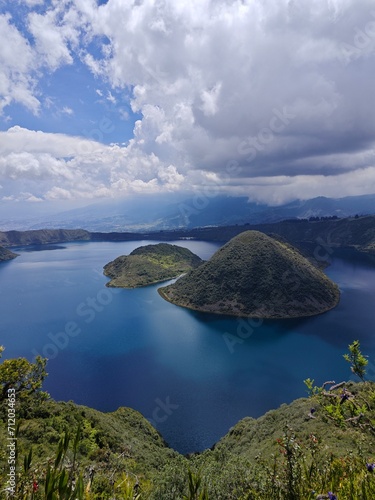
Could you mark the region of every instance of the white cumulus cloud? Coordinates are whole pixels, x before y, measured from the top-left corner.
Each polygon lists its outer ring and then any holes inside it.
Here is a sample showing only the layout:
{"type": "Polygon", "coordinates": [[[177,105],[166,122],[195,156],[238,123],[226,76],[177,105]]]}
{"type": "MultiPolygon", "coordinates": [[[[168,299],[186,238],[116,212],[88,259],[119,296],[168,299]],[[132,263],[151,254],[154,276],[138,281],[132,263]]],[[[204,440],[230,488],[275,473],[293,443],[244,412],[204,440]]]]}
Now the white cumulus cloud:
{"type": "MultiPolygon", "coordinates": [[[[298,197],[307,197],[323,194],[338,196],[369,191],[374,186],[375,128],[375,102],[373,98],[373,77],[375,70],[375,9],[372,0],[302,0],[295,2],[288,0],[192,0],[188,1],[156,0],[130,2],[111,0],[100,6],[93,0],[39,2],[35,0],[24,0],[27,4],[26,33],[16,27],[10,14],[0,15],[0,106],[3,110],[12,102],[19,102],[37,114],[39,109],[38,81],[45,71],[55,71],[62,66],[83,62],[95,76],[96,94],[115,107],[122,93],[134,113],[139,113],[132,139],[125,145],[105,146],[87,139],[14,128],[0,133],[1,169],[7,181],[43,179],[35,193],[39,197],[113,196],[121,193],[187,189],[203,182],[220,184],[220,189],[275,203],[298,197]]],[[[22,183],[18,190],[28,191],[22,183]]],[[[64,111],[74,117],[69,108],[64,111]]]]}

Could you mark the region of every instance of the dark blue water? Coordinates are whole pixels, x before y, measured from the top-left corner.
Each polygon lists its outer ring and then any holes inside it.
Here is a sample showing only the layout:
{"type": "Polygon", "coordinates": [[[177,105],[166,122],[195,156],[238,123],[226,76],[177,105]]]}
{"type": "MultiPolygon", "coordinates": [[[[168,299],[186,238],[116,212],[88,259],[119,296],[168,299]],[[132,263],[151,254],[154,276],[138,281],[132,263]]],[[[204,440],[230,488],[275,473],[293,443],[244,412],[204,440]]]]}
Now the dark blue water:
{"type": "MultiPolygon", "coordinates": [[[[339,285],[342,293],[340,305],[332,311],[311,319],[254,322],[192,312],[164,301],[157,293],[158,285],[135,290],[118,290],[105,288],[106,279],[102,274],[102,265],[122,254],[127,254],[136,247],[151,242],[99,243],[71,243],[51,250],[18,250],[20,257],[0,265],[0,343],[6,346],[5,357],[25,356],[31,360],[37,352],[50,358],[45,387],[56,400],[70,400],[106,411],[112,411],[121,406],[129,406],[138,410],[155,424],[170,445],[183,453],[210,447],[240,419],[246,416],[257,417],[266,411],[305,394],[303,379],[310,377],[321,383],[329,379],[339,381],[350,378],[349,367],[342,357],[351,341],[358,338],[372,365],[375,359],[375,265],[370,259],[348,252],[335,252],[327,272],[339,285]]],[[[174,242],[187,247],[203,258],[207,258],[219,247],[213,243],[190,241],[174,242]]],[[[375,377],[375,370],[370,366],[370,373],[375,377]]]]}

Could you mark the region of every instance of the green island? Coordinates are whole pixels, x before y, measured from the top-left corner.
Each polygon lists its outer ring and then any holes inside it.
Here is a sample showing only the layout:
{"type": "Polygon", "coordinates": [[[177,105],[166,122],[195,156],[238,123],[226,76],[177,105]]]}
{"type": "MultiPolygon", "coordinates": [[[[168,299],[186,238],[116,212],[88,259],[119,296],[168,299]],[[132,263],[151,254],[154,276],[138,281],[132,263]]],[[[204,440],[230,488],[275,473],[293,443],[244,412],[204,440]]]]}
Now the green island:
{"type": "Polygon", "coordinates": [[[104,275],[112,279],[105,285],[112,287],[135,288],[161,282],[177,277],[186,272],[201,265],[203,262],[199,257],[186,248],[165,243],[142,246],[134,250],[128,256],[124,255],[117,258],[104,266],[104,275]]]}
{"type": "Polygon", "coordinates": [[[13,259],[17,257],[17,254],[5,248],[0,246],[0,262],[9,260],[13,259]]]}
{"type": "Polygon", "coordinates": [[[123,407],[111,413],[104,413],[70,402],[55,402],[42,390],[46,372],[46,359],[38,357],[31,363],[24,358],[8,359],[0,363],[0,471],[2,498],[29,500],[243,500],[373,500],[375,496],[375,383],[367,380],[366,370],[367,360],[361,352],[359,342],[354,340],[344,357],[350,364],[352,375],[361,381],[326,382],[321,386],[315,386],[313,380],[304,380],[308,396],[270,411],[258,419],[244,418],[210,449],[184,456],[169,448],[162,437],[139,412],[123,407]],[[11,420],[16,414],[16,425],[11,420]]]}
{"type": "Polygon", "coordinates": [[[190,271],[173,284],[159,289],[159,294],[165,299],[177,305],[199,311],[226,315],[268,318],[292,318],[310,316],[326,312],[338,304],[340,295],[338,287],[319,269],[312,264],[295,248],[285,242],[277,240],[258,231],[246,231],[236,236],[221,248],[206,262],[197,268],[190,271]]]}

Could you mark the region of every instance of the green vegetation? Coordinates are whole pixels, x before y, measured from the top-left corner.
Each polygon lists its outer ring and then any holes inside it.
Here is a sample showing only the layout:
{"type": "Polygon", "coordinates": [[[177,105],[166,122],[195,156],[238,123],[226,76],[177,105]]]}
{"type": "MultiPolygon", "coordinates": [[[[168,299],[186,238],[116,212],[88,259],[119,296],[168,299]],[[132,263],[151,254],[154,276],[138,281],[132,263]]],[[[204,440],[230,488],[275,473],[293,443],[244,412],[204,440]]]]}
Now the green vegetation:
{"type": "Polygon", "coordinates": [[[358,340],[352,343],[349,347],[349,353],[344,355],[344,359],[350,363],[352,372],[356,375],[364,382],[365,376],[365,371],[368,361],[365,356],[363,356],[360,349],[360,345],[358,340]]]}
{"type": "Polygon", "coordinates": [[[158,240],[194,239],[207,241],[226,242],[237,235],[249,230],[256,230],[269,235],[276,234],[298,247],[308,245],[312,247],[309,256],[320,261],[327,260],[335,248],[351,248],[368,253],[375,253],[375,216],[369,216],[353,217],[338,219],[311,221],[304,219],[286,220],[278,222],[252,225],[248,224],[241,225],[206,227],[158,232],[140,233],[90,233],[90,240],[95,241],[128,241],[141,239],[158,240]]]}
{"type": "Polygon", "coordinates": [[[0,245],[7,247],[42,244],[60,243],[72,241],[120,241],[159,240],[168,241],[180,239],[193,239],[209,241],[226,242],[239,234],[251,229],[270,235],[278,235],[298,248],[302,248],[309,258],[326,263],[335,248],[352,248],[370,254],[375,254],[375,215],[338,219],[312,220],[302,219],[286,220],[278,222],[252,225],[248,224],[241,225],[206,227],[200,227],[193,229],[177,229],[144,233],[138,232],[90,232],[79,229],[75,230],[53,229],[48,230],[12,231],[0,232],[0,245]]]}
{"type": "MultiPolygon", "coordinates": [[[[48,398],[48,394],[40,390],[47,373],[45,369],[46,365],[46,359],[37,356],[35,362],[31,363],[24,358],[10,359],[5,360],[0,366],[0,402],[5,401],[8,396],[8,391],[11,387],[16,397],[27,401],[29,405],[31,402],[40,401],[48,398]]],[[[0,347],[0,356],[3,351],[3,347],[0,347]]]]}
{"type": "MultiPolygon", "coordinates": [[[[35,384],[24,384],[25,374],[21,373],[18,381],[15,370],[20,360],[8,360],[12,369],[0,371],[1,386],[10,389],[13,382],[18,387],[15,408],[18,424],[15,437],[17,445],[15,479],[15,494],[9,498],[28,500],[89,500],[93,499],[138,500],[303,500],[308,499],[373,500],[375,496],[375,384],[371,382],[344,382],[337,384],[328,381],[318,388],[311,379],[305,381],[310,396],[274,410],[257,419],[245,418],[236,425],[210,450],[184,457],[167,447],[161,436],[141,414],[128,408],[121,408],[114,412],[105,414],[71,402],[59,403],[40,397],[41,385],[45,372],[39,368],[46,360],[28,364],[35,384]],[[30,405],[31,397],[36,397],[38,404],[30,405]],[[9,373],[12,378],[12,384],[6,379],[9,373]]],[[[1,402],[0,437],[0,458],[1,498],[5,498],[9,471],[9,407],[13,408],[8,399],[1,402]]],[[[349,346],[349,357],[355,344],[356,353],[362,355],[357,341],[349,346]]],[[[365,378],[365,366],[361,374],[365,378]]]]}
{"type": "Polygon", "coordinates": [[[86,241],[90,239],[90,233],[84,230],[78,229],[69,230],[59,229],[42,229],[42,230],[14,231],[0,232],[0,244],[4,246],[16,246],[37,245],[66,242],[75,241],[86,241]]]}
{"type": "Polygon", "coordinates": [[[18,254],[14,253],[7,249],[0,246],[0,262],[10,260],[16,258],[18,254]]]}
{"type": "Polygon", "coordinates": [[[200,265],[203,261],[189,250],[179,246],[164,243],[144,246],[136,249],[128,256],[121,256],[104,266],[104,274],[112,279],[106,286],[113,287],[134,288],[144,286],[174,278],[200,265]]]}
{"type": "Polygon", "coordinates": [[[339,300],[339,291],[337,286],[321,271],[314,266],[289,244],[276,240],[257,231],[247,231],[234,238],[215,253],[211,259],[198,268],[191,271],[171,285],[158,289],[161,296],[171,302],[184,307],[207,312],[240,316],[271,318],[287,318],[308,316],[324,312],[336,306],[339,300]]]}

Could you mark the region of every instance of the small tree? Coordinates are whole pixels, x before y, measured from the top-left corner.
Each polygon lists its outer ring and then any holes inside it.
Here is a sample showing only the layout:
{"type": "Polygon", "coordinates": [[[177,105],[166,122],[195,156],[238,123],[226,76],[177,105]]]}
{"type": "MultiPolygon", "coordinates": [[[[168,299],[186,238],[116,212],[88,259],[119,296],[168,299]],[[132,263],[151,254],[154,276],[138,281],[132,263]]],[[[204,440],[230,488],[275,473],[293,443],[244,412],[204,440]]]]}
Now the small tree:
{"type": "Polygon", "coordinates": [[[344,354],[344,359],[351,364],[351,371],[356,375],[363,381],[365,380],[366,368],[368,361],[364,355],[362,355],[360,348],[360,344],[358,339],[348,346],[349,350],[349,354],[344,354]]]}
{"type": "MultiPolygon", "coordinates": [[[[45,368],[48,359],[37,356],[34,363],[30,362],[26,358],[21,358],[4,360],[0,367],[0,402],[5,400],[7,397],[8,389],[13,388],[21,400],[36,393],[43,398],[44,398],[48,395],[41,391],[42,384],[47,374],[45,368]]],[[[0,347],[0,358],[4,349],[1,345],[0,347]]]]}

